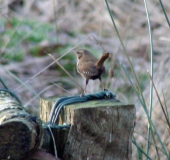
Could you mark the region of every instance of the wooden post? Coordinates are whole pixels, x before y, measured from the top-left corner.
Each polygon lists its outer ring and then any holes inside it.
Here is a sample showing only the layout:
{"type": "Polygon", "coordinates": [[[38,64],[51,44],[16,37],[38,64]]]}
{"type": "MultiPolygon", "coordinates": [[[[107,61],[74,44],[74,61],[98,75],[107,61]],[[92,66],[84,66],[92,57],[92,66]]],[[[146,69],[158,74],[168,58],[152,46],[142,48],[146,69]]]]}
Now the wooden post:
{"type": "Polygon", "coordinates": [[[26,157],[37,148],[38,148],[42,133],[42,127],[41,122],[37,117],[33,116],[26,112],[21,103],[14,97],[16,96],[11,95],[10,92],[4,90],[3,92],[1,89],[0,94],[0,159],[13,159],[17,160],[22,159],[26,157]]]}
{"type": "MultiPolygon", "coordinates": [[[[64,146],[63,153],[60,158],[64,160],[126,160],[131,160],[132,146],[131,140],[134,128],[135,106],[131,104],[125,104],[109,99],[105,100],[99,100],[89,101],[85,103],[78,103],[70,105],[64,107],[62,114],[60,116],[60,123],[65,122],[71,124],[69,132],[65,136],[64,146]]],[[[41,99],[41,111],[40,116],[42,120],[46,121],[49,117],[52,106],[57,99],[56,97],[51,99],[41,99]]],[[[57,146],[61,146],[59,143],[63,140],[57,141],[60,137],[54,135],[56,140],[57,146]]]]}

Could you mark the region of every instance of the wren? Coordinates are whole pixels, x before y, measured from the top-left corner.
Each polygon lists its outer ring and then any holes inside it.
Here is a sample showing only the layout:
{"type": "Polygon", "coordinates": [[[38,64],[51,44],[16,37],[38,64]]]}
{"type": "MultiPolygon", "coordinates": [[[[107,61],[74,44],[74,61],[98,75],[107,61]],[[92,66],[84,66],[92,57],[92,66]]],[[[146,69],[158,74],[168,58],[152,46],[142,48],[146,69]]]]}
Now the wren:
{"type": "Polygon", "coordinates": [[[105,60],[109,58],[109,54],[108,52],[103,54],[100,58],[101,59],[98,59],[94,56],[87,50],[83,49],[76,51],[77,61],[77,70],[86,80],[84,91],[85,94],[86,92],[86,88],[88,83],[90,79],[94,80],[99,79],[101,83],[103,90],[104,88],[104,86],[102,82],[101,75],[105,73],[105,68],[104,64],[105,60]]]}

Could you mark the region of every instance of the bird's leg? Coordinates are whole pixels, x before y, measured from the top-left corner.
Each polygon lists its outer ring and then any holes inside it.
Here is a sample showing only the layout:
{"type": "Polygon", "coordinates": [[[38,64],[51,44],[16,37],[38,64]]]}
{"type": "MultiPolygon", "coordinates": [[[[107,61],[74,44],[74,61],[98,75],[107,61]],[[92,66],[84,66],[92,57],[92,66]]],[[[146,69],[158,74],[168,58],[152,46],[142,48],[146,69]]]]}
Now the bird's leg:
{"type": "Polygon", "coordinates": [[[86,89],[87,85],[89,80],[87,78],[86,80],[85,89],[84,90],[84,94],[88,93],[86,91],[86,89]]]}
{"type": "Polygon", "coordinates": [[[104,83],[103,85],[101,77],[99,77],[100,83],[101,81],[102,90],[105,90],[104,83]]]}
{"type": "Polygon", "coordinates": [[[80,97],[83,97],[86,93],[87,95],[86,88],[89,80],[87,79],[86,79],[84,91],[85,92],[80,95],[80,97]]]}

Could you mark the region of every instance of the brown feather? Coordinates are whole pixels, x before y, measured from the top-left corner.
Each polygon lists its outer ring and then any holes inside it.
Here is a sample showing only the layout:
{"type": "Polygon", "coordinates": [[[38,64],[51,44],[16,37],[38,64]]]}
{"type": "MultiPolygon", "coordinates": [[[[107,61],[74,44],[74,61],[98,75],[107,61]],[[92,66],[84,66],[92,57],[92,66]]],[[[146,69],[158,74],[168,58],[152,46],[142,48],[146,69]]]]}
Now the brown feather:
{"type": "Polygon", "coordinates": [[[107,58],[109,58],[109,53],[107,52],[108,53],[104,53],[101,57],[96,63],[96,66],[102,66],[107,58]]]}

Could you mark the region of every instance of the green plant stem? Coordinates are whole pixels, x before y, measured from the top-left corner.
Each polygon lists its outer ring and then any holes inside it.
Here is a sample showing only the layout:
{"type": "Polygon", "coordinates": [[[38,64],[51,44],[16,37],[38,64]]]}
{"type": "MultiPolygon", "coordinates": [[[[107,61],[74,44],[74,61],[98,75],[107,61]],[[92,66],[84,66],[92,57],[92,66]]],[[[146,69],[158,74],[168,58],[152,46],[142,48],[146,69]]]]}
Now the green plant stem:
{"type": "Polygon", "coordinates": [[[7,86],[2,79],[0,77],[0,81],[6,90],[7,89],[9,88],[7,86]]]}
{"type": "Polygon", "coordinates": [[[168,125],[168,126],[170,130],[170,123],[165,110],[162,103],[159,95],[154,82],[153,81],[153,80],[150,74],[148,73],[150,72],[147,72],[152,84],[153,84],[154,89],[155,91],[160,104],[164,115],[168,125]]]}
{"type": "MultiPolygon", "coordinates": [[[[164,155],[164,151],[155,143],[151,141],[150,140],[150,144],[151,144],[156,147],[158,147],[156,148],[160,150],[158,151],[161,151],[164,155]]],[[[134,133],[135,133],[139,136],[140,136],[146,140],[147,140],[147,138],[143,136],[143,135],[139,133],[135,130],[134,129],[134,133]]]]}
{"type": "Polygon", "coordinates": [[[136,140],[134,136],[133,135],[132,143],[136,146],[138,150],[144,154],[149,160],[153,160],[148,156],[150,155],[147,155],[144,151],[136,142],[136,140]]]}
{"type": "Polygon", "coordinates": [[[165,10],[163,4],[161,0],[159,0],[161,6],[164,13],[166,19],[169,27],[170,27],[170,23],[165,10]]]}
{"type": "MultiPolygon", "coordinates": [[[[38,98],[40,98],[40,96],[29,86],[25,84],[23,83],[25,82],[23,82],[16,76],[11,72],[9,70],[5,69],[6,68],[1,65],[0,67],[4,70],[15,79],[24,86],[26,87],[24,88],[26,88],[38,98]]],[[[13,92],[14,92],[14,91],[13,90],[13,92]]]]}
{"type": "Polygon", "coordinates": [[[167,108],[167,106],[164,93],[162,90],[164,100],[164,104],[166,112],[166,116],[167,116],[169,123],[170,121],[169,114],[167,108]]]}
{"type": "MultiPolygon", "coordinates": [[[[152,33],[150,19],[148,9],[146,0],[144,0],[144,3],[147,17],[148,25],[149,32],[150,38],[150,48],[151,54],[150,52],[151,58],[151,63],[150,61],[151,65],[151,77],[153,77],[153,44],[152,33]]],[[[152,113],[153,99],[153,86],[151,82],[150,83],[150,102],[149,111],[149,115],[150,119],[152,117],[152,113]]],[[[146,152],[148,155],[149,151],[150,145],[149,139],[150,141],[150,126],[148,122],[148,131],[147,138],[148,140],[146,146],[146,152]]]]}
{"type": "Polygon", "coordinates": [[[58,22],[57,17],[56,4],[57,2],[54,0],[53,1],[54,13],[55,21],[55,25],[56,29],[55,29],[57,41],[57,43],[59,43],[58,32],[58,22]]]}
{"type": "Polygon", "coordinates": [[[146,106],[142,101],[135,87],[134,86],[134,85],[131,79],[130,78],[129,74],[128,74],[123,65],[121,65],[121,66],[127,77],[129,81],[137,96],[144,110],[148,120],[149,126],[150,124],[150,129],[151,129],[153,133],[155,133],[158,139],[158,140],[160,143],[162,147],[163,151],[163,152],[166,156],[168,160],[170,157],[163,143],[157,130],[150,117],[146,106]]]}
{"type": "MultiPolygon", "coordinates": [[[[154,144],[156,144],[156,141],[154,135],[153,130],[149,130],[151,131],[152,138],[154,142],[154,144]]],[[[157,154],[158,160],[160,160],[159,152],[158,151],[158,147],[155,145],[156,152],[157,154]]],[[[148,140],[150,139],[147,139],[147,143],[149,141],[150,144],[151,142],[148,140]]]]}
{"type": "Polygon", "coordinates": [[[21,25],[22,21],[20,21],[20,22],[15,29],[14,29],[12,34],[11,35],[11,36],[6,44],[0,53],[0,57],[1,57],[5,50],[7,48],[13,37],[17,31],[18,27],[21,25]]]}
{"type": "Polygon", "coordinates": [[[139,86],[139,83],[136,75],[131,62],[126,50],[126,49],[121,38],[118,30],[112,15],[109,5],[107,1],[108,0],[105,0],[107,7],[107,8],[109,12],[109,14],[110,16],[115,29],[120,42],[124,52],[123,52],[127,59],[130,66],[130,68],[131,70],[137,85],[137,90],[140,94],[141,97],[144,104],[146,105],[145,102],[143,95],[139,86]]]}

